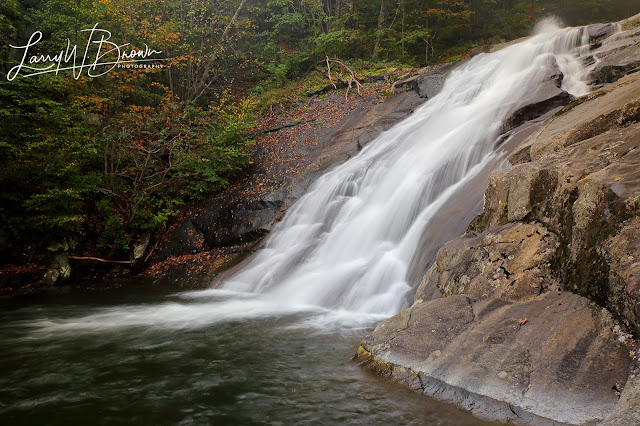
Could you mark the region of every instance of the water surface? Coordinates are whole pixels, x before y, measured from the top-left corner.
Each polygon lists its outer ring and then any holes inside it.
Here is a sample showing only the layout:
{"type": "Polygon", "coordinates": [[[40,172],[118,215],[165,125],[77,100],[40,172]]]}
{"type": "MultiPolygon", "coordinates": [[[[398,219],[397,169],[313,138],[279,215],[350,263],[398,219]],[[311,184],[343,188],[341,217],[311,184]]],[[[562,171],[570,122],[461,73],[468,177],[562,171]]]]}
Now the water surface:
{"type": "Polygon", "coordinates": [[[4,424],[108,424],[129,423],[164,424],[480,424],[470,415],[388,382],[350,361],[360,341],[372,328],[374,318],[363,318],[359,324],[341,314],[301,307],[283,313],[251,296],[217,291],[175,293],[136,287],[96,294],[72,294],[0,302],[0,417],[4,424]],[[246,309],[242,315],[229,315],[244,302],[246,309]]]}

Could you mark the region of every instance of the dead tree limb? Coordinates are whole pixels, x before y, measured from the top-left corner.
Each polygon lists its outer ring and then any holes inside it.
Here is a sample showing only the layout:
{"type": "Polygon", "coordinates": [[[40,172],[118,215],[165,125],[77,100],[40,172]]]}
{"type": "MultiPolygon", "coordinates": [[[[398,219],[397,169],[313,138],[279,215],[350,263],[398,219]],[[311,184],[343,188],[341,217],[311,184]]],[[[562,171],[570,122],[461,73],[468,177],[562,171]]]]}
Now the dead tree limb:
{"type": "Polygon", "coordinates": [[[111,260],[93,257],[72,256],[68,256],[69,259],[78,260],[86,260],[97,261],[103,263],[107,263],[126,264],[131,264],[134,262],[132,261],[123,261],[111,260]]]}
{"type": "Polygon", "coordinates": [[[329,79],[330,84],[332,85],[334,89],[337,89],[336,80],[347,85],[345,93],[345,100],[348,100],[348,95],[354,84],[357,91],[358,95],[362,96],[361,91],[362,85],[353,70],[340,60],[336,58],[329,58],[327,55],[325,60],[327,68],[326,71],[317,66],[315,68],[329,79]],[[334,78],[331,73],[331,63],[339,65],[348,73],[348,77],[346,79],[338,75],[334,78]]]}
{"type": "MultiPolygon", "coordinates": [[[[216,50],[214,48],[214,52],[211,54],[206,63],[202,75],[193,89],[193,97],[197,95],[197,97],[201,96],[208,86],[207,83],[210,75],[210,71],[218,57],[216,50]]],[[[247,1],[248,0],[241,0],[234,14],[229,22],[224,29],[217,46],[215,47],[221,47],[228,35],[233,25],[238,18],[247,1]]]]}

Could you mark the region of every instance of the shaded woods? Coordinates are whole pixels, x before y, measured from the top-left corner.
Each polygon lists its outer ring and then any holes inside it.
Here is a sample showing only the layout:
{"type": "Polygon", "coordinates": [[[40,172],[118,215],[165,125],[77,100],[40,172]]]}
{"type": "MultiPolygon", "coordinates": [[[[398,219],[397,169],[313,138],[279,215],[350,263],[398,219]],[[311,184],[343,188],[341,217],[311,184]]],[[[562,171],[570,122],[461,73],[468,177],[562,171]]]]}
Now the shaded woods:
{"type": "Polygon", "coordinates": [[[353,69],[365,69],[381,62],[412,67],[458,59],[474,47],[527,35],[539,17],[557,13],[570,24],[615,20],[637,11],[639,1],[576,1],[486,0],[266,0],[4,0],[0,6],[0,192],[0,256],[10,262],[26,262],[32,253],[63,252],[119,260],[132,258],[135,245],[166,225],[185,203],[222,189],[251,162],[251,131],[264,93],[323,66],[328,57],[337,58],[353,69]],[[99,78],[75,77],[69,71],[7,81],[6,74],[20,59],[21,52],[9,45],[23,46],[35,30],[44,33],[35,53],[51,54],[67,47],[67,40],[81,48],[87,43],[85,29],[97,24],[113,34],[113,40],[130,48],[162,50],[163,67],[143,69],[115,69],[99,78]]]}

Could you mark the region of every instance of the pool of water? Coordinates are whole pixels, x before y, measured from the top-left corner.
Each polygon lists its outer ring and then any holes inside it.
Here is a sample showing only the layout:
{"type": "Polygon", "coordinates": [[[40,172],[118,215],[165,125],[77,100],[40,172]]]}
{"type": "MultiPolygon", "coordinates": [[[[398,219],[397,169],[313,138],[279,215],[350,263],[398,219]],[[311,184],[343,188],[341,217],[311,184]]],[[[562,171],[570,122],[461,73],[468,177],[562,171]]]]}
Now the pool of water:
{"type": "Polygon", "coordinates": [[[0,300],[0,417],[4,424],[116,424],[120,423],[181,424],[481,424],[468,414],[387,382],[351,361],[359,342],[380,319],[371,317],[355,318],[347,313],[324,311],[307,307],[285,309],[262,301],[254,296],[213,290],[176,293],[164,290],[136,288],[97,294],[72,293],[25,300],[0,300]]]}

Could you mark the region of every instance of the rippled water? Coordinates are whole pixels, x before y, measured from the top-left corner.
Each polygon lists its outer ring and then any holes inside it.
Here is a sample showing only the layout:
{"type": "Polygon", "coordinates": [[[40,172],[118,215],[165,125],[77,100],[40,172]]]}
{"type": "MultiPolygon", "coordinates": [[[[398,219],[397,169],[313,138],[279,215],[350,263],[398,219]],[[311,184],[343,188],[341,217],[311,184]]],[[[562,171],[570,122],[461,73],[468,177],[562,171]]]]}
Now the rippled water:
{"type": "Polygon", "coordinates": [[[118,423],[177,424],[480,424],[467,414],[385,381],[350,361],[361,338],[371,329],[373,318],[363,318],[360,325],[348,326],[338,314],[301,307],[296,311],[277,313],[265,306],[248,311],[241,317],[225,316],[230,304],[261,305],[246,295],[212,291],[174,294],[157,290],[145,291],[127,289],[104,294],[55,296],[20,302],[0,302],[0,417],[4,424],[114,424],[118,423]],[[176,312],[181,308],[193,312],[214,311],[202,321],[160,319],[170,310],[176,312]],[[157,308],[157,318],[136,314],[157,308]]]}

